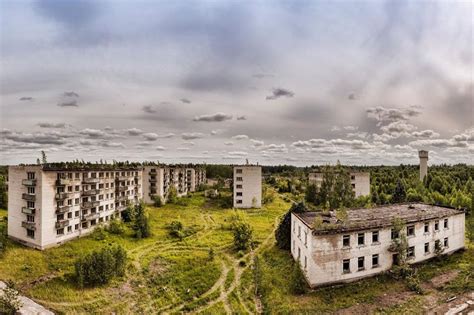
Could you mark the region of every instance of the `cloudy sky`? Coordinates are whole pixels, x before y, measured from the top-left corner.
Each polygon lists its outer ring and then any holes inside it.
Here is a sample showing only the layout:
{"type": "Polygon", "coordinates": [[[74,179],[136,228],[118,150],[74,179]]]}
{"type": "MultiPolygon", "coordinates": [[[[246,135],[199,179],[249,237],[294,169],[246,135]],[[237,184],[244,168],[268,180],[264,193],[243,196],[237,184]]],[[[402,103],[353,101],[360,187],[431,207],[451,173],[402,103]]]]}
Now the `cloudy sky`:
{"type": "Polygon", "coordinates": [[[417,149],[430,150],[430,163],[472,163],[474,159],[473,64],[474,39],[473,34],[474,6],[471,1],[202,1],[57,1],[0,0],[1,79],[0,108],[0,164],[34,163],[42,150],[46,151],[50,161],[78,159],[91,160],[157,160],[168,163],[176,162],[241,163],[246,159],[263,164],[280,164],[309,165],[340,161],[346,164],[386,164],[417,163],[417,149]]]}

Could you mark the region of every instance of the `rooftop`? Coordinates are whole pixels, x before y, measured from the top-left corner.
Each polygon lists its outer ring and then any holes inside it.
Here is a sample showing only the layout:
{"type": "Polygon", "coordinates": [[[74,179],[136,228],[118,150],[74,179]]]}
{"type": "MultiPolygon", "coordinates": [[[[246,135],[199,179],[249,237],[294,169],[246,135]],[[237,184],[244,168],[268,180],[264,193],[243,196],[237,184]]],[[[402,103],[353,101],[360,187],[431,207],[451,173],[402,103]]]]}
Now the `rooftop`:
{"type": "Polygon", "coordinates": [[[400,204],[380,206],[368,209],[367,208],[351,209],[347,210],[347,219],[343,221],[337,219],[334,211],[327,214],[320,212],[312,212],[294,213],[300,220],[313,230],[313,234],[332,234],[345,232],[387,227],[391,226],[395,218],[399,218],[406,223],[410,223],[422,221],[442,218],[458,214],[463,213],[463,210],[459,210],[452,208],[416,203],[409,204],[400,204]],[[319,227],[313,227],[314,222],[317,217],[321,217],[323,222],[319,227]]]}

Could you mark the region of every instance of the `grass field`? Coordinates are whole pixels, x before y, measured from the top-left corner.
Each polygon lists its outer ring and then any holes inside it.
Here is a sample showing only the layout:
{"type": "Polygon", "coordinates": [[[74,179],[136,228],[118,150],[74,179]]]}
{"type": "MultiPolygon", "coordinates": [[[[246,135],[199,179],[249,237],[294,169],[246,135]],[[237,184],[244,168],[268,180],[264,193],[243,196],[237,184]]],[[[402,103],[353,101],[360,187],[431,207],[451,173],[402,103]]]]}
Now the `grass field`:
{"type": "MultiPolygon", "coordinates": [[[[446,287],[433,289],[427,286],[427,293],[420,296],[408,291],[404,283],[385,276],[376,277],[339,287],[318,289],[301,296],[292,295],[288,290],[290,269],[293,263],[289,253],[275,248],[273,231],[277,220],[291,206],[279,197],[262,209],[246,211],[249,223],[253,226],[257,249],[251,253],[236,252],[232,247],[232,234],[228,226],[233,209],[220,209],[216,202],[210,201],[198,194],[186,199],[186,206],[168,205],[161,208],[148,207],[153,235],[149,239],[135,240],[129,231],[121,236],[105,233],[105,239],[100,240],[94,234],[42,252],[24,247],[11,242],[7,252],[0,262],[0,280],[13,279],[22,293],[58,313],[75,314],[108,313],[114,312],[119,314],[140,313],[174,313],[189,312],[207,314],[241,314],[261,312],[272,313],[331,313],[341,309],[354,313],[422,313],[428,298],[438,303],[448,295],[462,294],[468,290],[473,290],[474,248],[470,242],[466,251],[451,256],[439,262],[433,262],[418,267],[420,275],[425,282],[446,272],[458,271],[446,287]],[[82,254],[110,244],[120,244],[126,248],[129,258],[126,276],[114,280],[109,286],[87,289],[78,289],[71,277],[74,260],[82,254]],[[168,235],[167,225],[174,220],[180,220],[187,229],[191,227],[197,232],[180,241],[168,235]],[[261,274],[259,283],[261,296],[255,296],[255,277],[252,264],[255,255],[259,258],[261,274]],[[215,254],[212,260],[209,254],[211,248],[215,254]],[[388,291],[392,299],[387,298],[388,291]]],[[[0,218],[7,215],[5,210],[0,210],[0,218]]]]}

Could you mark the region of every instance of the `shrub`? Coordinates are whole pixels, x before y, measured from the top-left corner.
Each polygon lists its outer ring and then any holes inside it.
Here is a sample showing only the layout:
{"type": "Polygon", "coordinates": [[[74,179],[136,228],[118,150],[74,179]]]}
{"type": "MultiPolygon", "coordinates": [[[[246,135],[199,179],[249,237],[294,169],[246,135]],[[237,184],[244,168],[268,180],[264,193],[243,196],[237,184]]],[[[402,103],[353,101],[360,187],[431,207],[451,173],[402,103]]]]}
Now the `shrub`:
{"type": "Polygon", "coordinates": [[[209,248],[208,255],[208,259],[211,261],[213,261],[215,257],[215,253],[213,249],[214,248],[209,248]]]}
{"type": "Polygon", "coordinates": [[[2,295],[0,295],[0,314],[4,314],[11,315],[15,315],[22,305],[21,301],[19,300],[19,296],[18,291],[14,288],[14,284],[12,281],[8,281],[2,295]]]}
{"type": "Polygon", "coordinates": [[[244,222],[240,222],[235,225],[235,226],[233,230],[234,238],[234,245],[237,250],[246,250],[250,248],[251,248],[253,239],[253,231],[251,227],[248,223],[244,222]]]}
{"type": "Polygon", "coordinates": [[[416,273],[414,273],[406,278],[406,284],[409,290],[410,289],[412,291],[417,293],[418,294],[423,294],[424,292],[421,286],[420,280],[419,279],[416,273]]]}
{"type": "Polygon", "coordinates": [[[294,261],[292,271],[290,275],[290,292],[293,294],[297,295],[304,294],[306,291],[307,285],[302,271],[298,263],[294,261]]]}
{"type": "Polygon", "coordinates": [[[176,188],[177,187],[171,186],[168,191],[167,202],[173,204],[175,204],[176,203],[178,199],[178,196],[176,188]]]}
{"type": "Polygon", "coordinates": [[[123,234],[125,231],[125,227],[122,221],[118,219],[115,219],[110,222],[108,227],[107,228],[108,232],[119,235],[123,234]]]}
{"type": "Polygon", "coordinates": [[[162,196],[155,196],[153,200],[154,202],[154,207],[162,207],[163,205],[163,201],[161,197],[162,196]]]}
{"type": "Polygon", "coordinates": [[[194,226],[189,227],[185,228],[181,222],[176,220],[177,221],[172,221],[168,226],[169,231],[169,235],[175,237],[179,238],[181,240],[186,237],[196,233],[197,231],[194,226]]]}
{"type": "Polygon", "coordinates": [[[7,246],[7,230],[6,226],[0,225],[0,257],[2,257],[6,250],[7,246]]]}
{"type": "Polygon", "coordinates": [[[124,276],[127,257],[126,251],[120,246],[115,247],[107,247],[91,253],[76,260],[75,265],[75,278],[80,287],[102,285],[106,284],[115,276],[124,276]]]}
{"type": "Polygon", "coordinates": [[[94,230],[92,235],[95,240],[100,241],[106,239],[106,235],[105,230],[102,226],[99,226],[94,230]]]}
{"type": "Polygon", "coordinates": [[[135,216],[135,207],[131,205],[130,205],[128,206],[127,206],[126,210],[122,211],[121,214],[122,220],[125,222],[132,222],[135,216]]]}

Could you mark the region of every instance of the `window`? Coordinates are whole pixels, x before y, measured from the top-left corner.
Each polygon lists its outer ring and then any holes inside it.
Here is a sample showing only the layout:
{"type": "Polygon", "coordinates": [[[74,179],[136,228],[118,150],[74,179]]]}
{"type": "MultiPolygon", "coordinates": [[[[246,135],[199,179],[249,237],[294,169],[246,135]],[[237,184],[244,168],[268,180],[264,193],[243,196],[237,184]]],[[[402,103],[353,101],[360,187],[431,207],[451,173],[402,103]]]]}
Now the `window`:
{"type": "Polygon", "coordinates": [[[448,219],[444,219],[444,229],[448,229],[448,219]]]}
{"type": "Polygon", "coordinates": [[[68,206],[72,206],[72,199],[68,199],[67,202],[68,206]]]}
{"type": "Polygon", "coordinates": [[[60,214],[58,215],[57,216],[57,221],[64,220],[64,214],[60,214]]]}
{"type": "Polygon", "coordinates": [[[68,226],[67,229],[68,232],[72,232],[72,226],[68,226]]]}
{"type": "Polygon", "coordinates": [[[75,173],[75,178],[78,179],[80,178],[80,174],[79,173],[75,173]]]}
{"type": "Polygon", "coordinates": [[[358,268],[359,272],[360,270],[364,270],[365,269],[364,265],[365,257],[359,257],[358,260],[358,268]]]}
{"type": "Polygon", "coordinates": [[[359,233],[358,236],[358,245],[364,245],[365,243],[365,234],[363,233],[359,233]]]}
{"type": "Polygon", "coordinates": [[[75,228],[73,229],[78,230],[79,228],[79,224],[75,224],[75,228]]]}
{"type": "Polygon", "coordinates": [[[372,234],[372,243],[379,243],[379,231],[373,231],[372,234]]]}
{"type": "Polygon", "coordinates": [[[354,188],[355,190],[355,184],[351,184],[353,190],[354,188]]]}
{"type": "Polygon", "coordinates": [[[411,226],[407,226],[407,236],[414,236],[415,234],[415,226],[413,225],[409,225],[411,226]]]}
{"type": "Polygon", "coordinates": [[[440,240],[435,240],[435,251],[442,249],[441,248],[440,244],[440,240]]]}
{"type": "Polygon", "coordinates": [[[297,222],[293,221],[293,232],[297,231],[296,230],[296,223],[297,222]]]}
{"type": "Polygon", "coordinates": [[[60,228],[62,229],[57,229],[57,235],[64,235],[64,228],[60,228]]]}
{"type": "Polygon", "coordinates": [[[307,231],[305,231],[304,245],[306,246],[307,244],[307,231]]]}
{"type": "Polygon", "coordinates": [[[379,256],[378,254],[374,254],[373,256],[372,254],[372,268],[375,268],[379,266],[379,256]]]}
{"type": "Polygon", "coordinates": [[[298,226],[298,235],[297,233],[299,239],[301,236],[301,226],[298,226]]]}
{"type": "Polygon", "coordinates": [[[409,247],[408,248],[407,253],[407,257],[410,258],[415,257],[415,247],[413,246],[409,247]]]}
{"type": "Polygon", "coordinates": [[[439,220],[435,221],[435,229],[434,227],[435,231],[439,231],[439,221],[437,221],[439,220]]]}
{"type": "Polygon", "coordinates": [[[68,219],[72,219],[72,212],[69,212],[67,215],[68,219]]]}
{"type": "Polygon", "coordinates": [[[344,235],[343,238],[343,247],[350,247],[350,235],[344,235]]]}
{"type": "Polygon", "coordinates": [[[88,223],[87,222],[83,222],[82,224],[82,228],[85,229],[89,228],[88,227],[88,223]]]}
{"type": "Polygon", "coordinates": [[[77,197],[74,202],[75,205],[78,205],[80,201],[79,197],[78,199],[77,197]]]}
{"type": "Polygon", "coordinates": [[[27,207],[33,209],[35,208],[35,202],[29,201],[27,201],[27,207]]]}
{"type": "Polygon", "coordinates": [[[241,197],[242,196],[242,192],[236,192],[236,196],[240,196],[241,197]]]}
{"type": "Polygon", "coordinates": [[[241,184],[237,184],[236,187],[238,189],[242,189],[242,185],[241,184]]]}
{"type": "Polygon", "coordinates": [[[426,222],[424,224],[424,233],[429,233],[429,224],[430,223],[426,222]]]}
{"type": "Polygon", "coordinates": [[[343,261],[343,273],[350,273],[350,260],[348,259],[344,260],[343,261]]]}
{"type": "Polygon", "coordinates": [[[236,173],[238,174],[242,174],[242,169],[236,169],[236,173]]]}
{"type": "Polygon", "coordinates": [[[79,211],[75,211],[75,217],[79,217],[79,211]]]}
{"type": "Polygon", "coordinates": [[[27,215],[27,222],[35,222],[35,219],[34,221],[35,217],[32,215],[27,215]]]}
{"type": "Polygon", "coordinates": [[[424,244],[424,253],[426,254],[430,252],[429,247],[429,243],[430,242],[424,244]]]}
{"type": "Polygon", "coordinates": [[[391,238],[392,240],[395,239],[399,238],[399,232],[394,229],[392,229],[391,232],[391,238]]]}
{"type": "Polygon", "coordinates": [[[243,178],[241,177],[236,177],[236,181],[243,181],[243,178]]]}
{"type": "Polygon", "coordinates": [[[449,247],[448,244],[449,246],[448,242],[448,238],[444,238],[444,247],[447,247],[445,248],[449,247]]]}
{"type": "Polygon", "coordinates": [[[355,175],[351,175],[351,180],[355,180],[355,175]]]}
{"type": "Polygon", "coordinates": [[[27,231],[27,237],[32,238],[34,239],[35,237],[35,231],[30,229],[25,230],[27,231]]]}
{"type": "Polygon", "coordinates": [[[27,172],[27,179],[35,179],[35,172],[27,172]]]}
{"type": "Polygon", "coordinates": [[[67,188],[68,192],[72,192],[73,186],[68,186],[67,188]]]}
{"type": "Polygon", "coordinates": [[[28,194],[35,194],[35,187],[29,187],[27,188],[28,194]]]}
{"type": "Polygon", "coordinates": [[[242,204],[242,200],[236,200],[237,205],[238,204],[242,204]]]}

